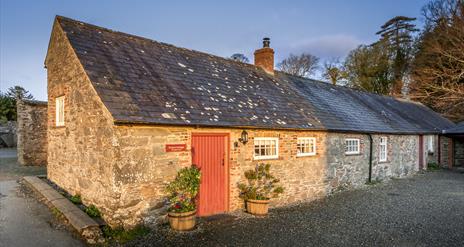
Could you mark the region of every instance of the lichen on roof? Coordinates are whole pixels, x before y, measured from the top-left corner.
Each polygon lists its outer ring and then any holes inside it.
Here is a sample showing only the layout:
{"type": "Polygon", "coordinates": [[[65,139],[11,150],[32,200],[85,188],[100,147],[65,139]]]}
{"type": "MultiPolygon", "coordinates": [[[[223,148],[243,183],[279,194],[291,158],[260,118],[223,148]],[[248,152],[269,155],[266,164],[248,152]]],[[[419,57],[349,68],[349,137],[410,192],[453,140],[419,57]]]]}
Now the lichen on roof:
{"type": "Polygon", "coordinates": [[[57,21],[65,33],[98,94],[116,122],[121,123],[163,124],[292,129],[310,129],[342,131],[397,133],[418,133],[435,132],[452,126],[451,122],[443,118],[423,105],[331,85],[326,83],[289,75],[277,71],[274,75],[270,75],[254,65],[246,64],[208,54],[179,47],[79,22],[63,17],[57,17],[57,21]]]}

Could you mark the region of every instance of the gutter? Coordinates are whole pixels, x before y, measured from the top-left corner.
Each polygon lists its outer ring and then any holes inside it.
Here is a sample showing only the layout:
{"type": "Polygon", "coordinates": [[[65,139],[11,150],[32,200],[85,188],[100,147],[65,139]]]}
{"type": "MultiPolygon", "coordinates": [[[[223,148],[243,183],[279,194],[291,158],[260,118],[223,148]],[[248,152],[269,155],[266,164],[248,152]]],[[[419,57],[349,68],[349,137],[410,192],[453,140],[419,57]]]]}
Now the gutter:
{"type": "Polygon", "coordinates": [[[415,135],[440,134],[442,131],[434,131],[412,132],[390,132],[368,131],[345,129],[330,129],[322,127],[307,128],[295,127],[286,127],[264,126],[238,125],[222,125],[208,124],[200,123],[202,124],[186,123],[174,123],[164,122],[166,123],[157,122],[130,120],[114,120],[113,123],[117,126],[170,126],[187,127],[202,128],[200,127],[209,128],[219,128],[242,129],[253,129],[276,130],[299,131],[321,131],[333,133],[348,133],[369,134],[400,135],[415,135]]]}
{"type": "Polygon", "coordinates": [[[369,169],[368,182],[370,183],[372,179],[372,169],[373,153],[373,139],[371,134],[370,133],[366,134],[368,135],[370,141],[369,156],[369,169]]]}

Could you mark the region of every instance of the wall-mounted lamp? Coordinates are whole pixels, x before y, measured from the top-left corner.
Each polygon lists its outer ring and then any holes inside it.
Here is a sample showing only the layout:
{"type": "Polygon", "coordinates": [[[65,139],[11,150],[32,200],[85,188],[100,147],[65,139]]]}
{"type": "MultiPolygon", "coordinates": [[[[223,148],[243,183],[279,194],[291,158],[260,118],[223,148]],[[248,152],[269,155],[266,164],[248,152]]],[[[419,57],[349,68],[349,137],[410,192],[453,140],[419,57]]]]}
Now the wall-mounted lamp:
{"type": "Polygon", "coordinates": [[[248,134],[244,129],[241,134],[241,136],[238,140],[244,144],[246,144],[248,141],[248,134]]]}

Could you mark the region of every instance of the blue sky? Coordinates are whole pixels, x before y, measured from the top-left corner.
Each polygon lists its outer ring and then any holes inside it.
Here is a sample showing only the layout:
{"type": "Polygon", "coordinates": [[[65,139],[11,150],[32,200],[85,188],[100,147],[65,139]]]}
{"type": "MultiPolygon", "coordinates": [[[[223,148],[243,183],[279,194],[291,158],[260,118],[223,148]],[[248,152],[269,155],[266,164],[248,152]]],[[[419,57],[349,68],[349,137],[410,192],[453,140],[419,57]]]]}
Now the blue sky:
{"type": "Polygon", "coordinates": [[[359,44],[370,43],[376,39],[375,33],[386,20],[397,15],[420,17],[420,9],[428,0],[369,0],[271,1],[186,1],[143,1],[139,0],[123,1],[85,1],[33,0],[29,1],[19,0],[0,0],[0,90],[4,91],[15,84],[27,88],[37,99],[46,100],[46,71],[43,64],[46,53],[54,15],[61,15],[120,31],[138,35],[179,46],[227,57],[234,53],[243,53],[251,59],[253,51],[261,46],[261,39],[266,36],[271,37],[271,45],[276,51],[276,63],[290,53],[308,52],[323,58],[342,57],[359,44]]]}

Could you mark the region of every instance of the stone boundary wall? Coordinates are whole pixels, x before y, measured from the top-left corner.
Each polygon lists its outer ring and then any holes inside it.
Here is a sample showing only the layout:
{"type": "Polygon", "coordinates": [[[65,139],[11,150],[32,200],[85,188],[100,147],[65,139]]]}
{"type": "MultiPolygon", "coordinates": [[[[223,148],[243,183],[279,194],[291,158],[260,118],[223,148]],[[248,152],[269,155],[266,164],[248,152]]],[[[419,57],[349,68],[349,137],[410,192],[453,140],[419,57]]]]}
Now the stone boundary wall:
{"type": "Polygon", "coordinates": [[[47,120],[47,102],[27,100],[17,100],[17,142],[18,162],[23,165],[31,165],[42,166],[47,164],[47,120]]]}

